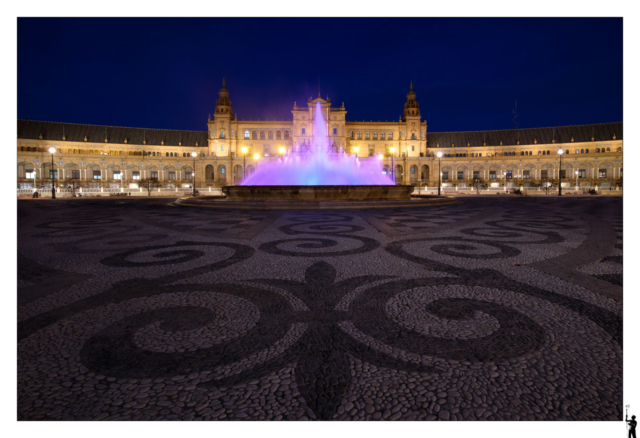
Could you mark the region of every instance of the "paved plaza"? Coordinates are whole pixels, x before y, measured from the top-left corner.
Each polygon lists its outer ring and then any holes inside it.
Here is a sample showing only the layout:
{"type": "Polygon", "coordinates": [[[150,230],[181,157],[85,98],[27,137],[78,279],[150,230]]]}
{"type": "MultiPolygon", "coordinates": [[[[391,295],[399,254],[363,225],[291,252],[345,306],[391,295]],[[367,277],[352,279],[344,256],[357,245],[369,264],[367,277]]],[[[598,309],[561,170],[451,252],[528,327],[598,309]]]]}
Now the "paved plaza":
{"type": "Polygon", "coordinates": [[[239,211],[176,206],[172,198],[18,200],[18,420],[622,420],[622,199],[618,197],[498,197],[461,197],[459,204],[419,208],[319,211],[239,211]]]}

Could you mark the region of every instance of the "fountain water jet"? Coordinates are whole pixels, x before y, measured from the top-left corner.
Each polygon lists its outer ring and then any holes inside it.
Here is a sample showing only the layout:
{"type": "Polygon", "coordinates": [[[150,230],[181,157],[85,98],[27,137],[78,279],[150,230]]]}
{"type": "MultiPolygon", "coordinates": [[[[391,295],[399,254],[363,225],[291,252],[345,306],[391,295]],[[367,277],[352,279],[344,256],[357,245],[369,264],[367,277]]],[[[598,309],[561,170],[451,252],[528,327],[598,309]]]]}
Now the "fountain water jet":
{"type": "Polygon", "coordinates": [[[309,150],[298,153],[290,151],[276,161],[260,163],[257,169],[240,183],[241,186],[276,185],[316,186],[321,185],[394,185],[389,175],[383,174],[381,161],[373,159],[361,161],[354,155],[349,155],[344,152],[336,152],[332,149],[328,135],[326,121],[319,101],[316,106],[313,137],[312,143],[309,150]]]}

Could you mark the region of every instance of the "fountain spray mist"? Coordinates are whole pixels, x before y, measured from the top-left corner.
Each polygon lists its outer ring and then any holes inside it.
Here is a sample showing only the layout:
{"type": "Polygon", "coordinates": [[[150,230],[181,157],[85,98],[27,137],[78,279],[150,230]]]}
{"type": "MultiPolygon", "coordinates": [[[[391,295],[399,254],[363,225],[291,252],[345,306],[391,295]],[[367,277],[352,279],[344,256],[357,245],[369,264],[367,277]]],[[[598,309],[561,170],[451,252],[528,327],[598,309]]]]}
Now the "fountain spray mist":
{"type": "Polygon", "coordinates": [[[240,185],[248,186],[257,185],[394,185],[391,176],[383,174],[382,161],[374,158],[361,161],[354,155],[349,155],[344,152],[335,152],[331,147],[327,131],[327,124],[319,101],[315,110],[313,139],[309,149],[301,152],[288,151],[284,156],[275,161],[265,161],[259,163],[255,172],[245,178],[240,185]]]}

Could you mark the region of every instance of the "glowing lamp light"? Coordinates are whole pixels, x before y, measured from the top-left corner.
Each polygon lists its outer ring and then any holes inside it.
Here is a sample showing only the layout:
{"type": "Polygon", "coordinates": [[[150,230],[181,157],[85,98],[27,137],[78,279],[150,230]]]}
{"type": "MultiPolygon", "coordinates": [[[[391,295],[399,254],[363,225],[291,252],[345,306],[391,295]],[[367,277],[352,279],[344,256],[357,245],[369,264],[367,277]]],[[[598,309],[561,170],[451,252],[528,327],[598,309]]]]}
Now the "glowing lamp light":
{"type": "Polygon", "coordinates": [[[579,172],[576,170],[575,173],[577,176],[579,172]]]}
{"type": "Polygon", "coordinates": [[[284,147],[280,147],[278,150],[278,151],[280,154],[284,154],[285,153],[285,149],[284,147]]]}
{"type": "Polygon", "coordinates": [[[56,152],[56,149],[52,147],[51,147],[47,150],[52,154],[56,152]]]}
{"type": "Polygon", "coordinates": [[[353,150],[354,153],[357,153],[359,151],[359,147],[354,147],[353,150]]]}
{"type": "Polygon", "coordinates": [[[191,156],[195,158],[197,155],[197,154],[195,151],[191,153],[191,156]]]}
{"type": "Polygon", "coordinates": [[[440,158],[443,156],[442,152],[437,152],[437,157],[440,158]]]}
{"type": "Polygon", "coordinates": [[[395,152],[395,148],[393,147],[392,147],[389,149],[391,153],[394,153],[395,152]]]}
{"type": "Polygon", "coordinates": [[[242,151],[243,154],[246,154],[248,150],[248,148],[246,147],[242,147],[241,151],[242,151]]]}
{"type": "Polygon", "coordinates": [[[564,150],[563,149],[559,149],[558,152],[558,154],[562,155],[564,152],[564,150]]]}
{"type": "Polygon", "coordinates": [[[257,153],[255,154],[254,154],[253,158],[256,160],[260,159],[260,155],[257,153]]]}
{"type": "Polygon", "coordinates": [[[383,158],[384,158],[382,154],[379,154],[378,157],[379,160],[383,160],[383,158]]]}

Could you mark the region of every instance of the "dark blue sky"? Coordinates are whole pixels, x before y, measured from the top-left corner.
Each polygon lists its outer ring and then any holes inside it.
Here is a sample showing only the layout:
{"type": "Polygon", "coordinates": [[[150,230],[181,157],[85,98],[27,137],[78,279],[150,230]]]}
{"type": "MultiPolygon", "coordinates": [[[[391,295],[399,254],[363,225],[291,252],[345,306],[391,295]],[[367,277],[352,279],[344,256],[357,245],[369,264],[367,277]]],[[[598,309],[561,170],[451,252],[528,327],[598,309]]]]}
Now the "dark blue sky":
{"type": "Polygon", "coordinates": [[[512,128],[514,99],[518,100],[518,126],[523,128],[622,121],[622,18],[443,19],[333,18],[228,19],[220,18],[164,19],[80,19],[22,18],[18,20],[18,117],[39,120],[152,128],[206,130],[207,115],[213,111],[224,74],[234,109],[240,119],[267,119],[290,120],[294,100],[304,105],[310,96],[317,97],[317,81],[320,76],[322,97],[328,95],[336,107],[345,102],[348,120],[399,120],[412,77],[423,117],[432,131],[490,130],[512,128]]]}

